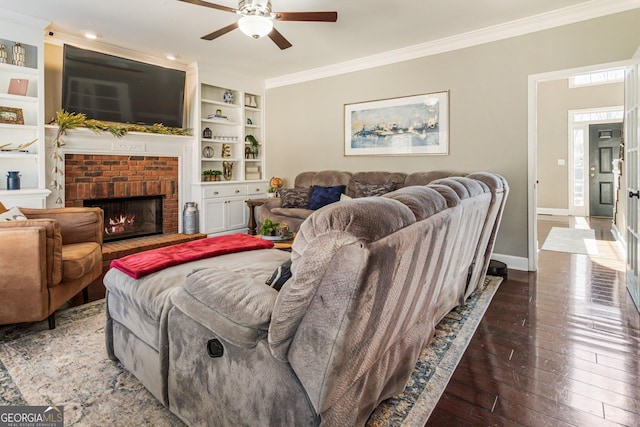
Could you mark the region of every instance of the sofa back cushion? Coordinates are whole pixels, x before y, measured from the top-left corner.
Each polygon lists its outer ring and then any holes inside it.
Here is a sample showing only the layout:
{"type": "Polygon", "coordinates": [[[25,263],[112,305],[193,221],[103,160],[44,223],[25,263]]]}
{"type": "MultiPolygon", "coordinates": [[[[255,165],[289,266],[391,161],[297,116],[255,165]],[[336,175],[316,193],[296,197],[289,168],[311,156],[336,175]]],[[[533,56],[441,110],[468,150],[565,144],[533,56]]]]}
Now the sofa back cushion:
{"type": "Polygon", "coordinates": [[[369,193],[378,189],[384,189],[389,192],[403,187],[407,174],[400,172],[371,171],[365,172],[355,172],[347,187],[346,194],[351,197],[366,197],[374,195],[382,195],[380,194],[364,194],[368,191],[369,193]]]}
{"type": "Polygon", "coordinates": [[[330,170],[315,172],[316,171],[303,172],[297,175],[294,182],[294,187],[311,187],[315,185],[326,187],[341,185],[348,185],[351,179],[352,175],[350,172],[345,172],[330,170]]]}
{"type": "Polygon", "coordinates": [[[438,179],[446,178],[453,176],[463,176],[467,174],[449,171],[427,171],[425,172],[418,172],[410,173],[406,178],[404,184],[406,186],[423,185],[427,185],[438,179]]]}

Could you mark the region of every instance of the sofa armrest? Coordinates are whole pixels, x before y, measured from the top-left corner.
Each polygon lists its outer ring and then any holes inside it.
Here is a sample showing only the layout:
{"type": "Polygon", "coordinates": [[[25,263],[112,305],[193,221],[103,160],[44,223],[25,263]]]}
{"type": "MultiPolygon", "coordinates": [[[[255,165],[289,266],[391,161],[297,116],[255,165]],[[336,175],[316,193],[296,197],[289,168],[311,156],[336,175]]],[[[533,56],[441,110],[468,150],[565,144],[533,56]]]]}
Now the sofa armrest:
{"type": "Polygon", "coordinates": [[[28,219],[55,219],[60,225],[60,229],[63,245],[76,243],[95,242],[102,245],[103,241],[104,215],[102,209],[98,208],[72,208],[40,209],[19,208],[28,219]]]}
{"type": "Polygon", "coordinates": [[[266,198],[264,201],[263,206],[268,209],[270,210],[275,208],[279,208],[281,207],[282,199],[279,197],[272,197],[270,198],[266,198]]]}
{"type": "Polygon", "coordinates": [[[26,271],[24,265],[31,265],[29,261],[17,259],[12,248],[18,248],[29,251],[44,262],[44,283],[53,286],[59,284],[62,278],[62,240],[59,222],[52,219],[30,219],[19,221],[0,222],[0,239],[4,244],[0,246],[8,254],[0,257],[11,260],[2,262],[3,266],[0,271],[4,272],[5,267],[18,273],[26,271]],[[23,239],[21,234],[30,229],[42,230],[42,240],[32,240],[23,239]]]}
{"type": "Polygon", "coordinates": [[[196,270],[187,276],[185,286],[171,296],[173,304],[196,321],[209,329],[222,339],[234,345],[246,348],[252,348],[261,340],[266,338],[273,308],[278,292],[253,276],[248,274],[226,270],[210,269],[196,270]]]}
{"type": "MultiPolygon", "coordinates": [[[[0,310],[0,317],[6,317],[8,311],[15,312],[17,307],[13,307],[14,303],[20,305],[23,310],[36,300],[43,300],[42,294],[47,295],[46,268],[45,254],[46,250],[46,232],[45,227],[16,227],[8,228],[4,227],[0,228],[0,238],[3,243],[0,247],[0,299],[5,302],[11,301],[11,304],[5,304],[0,310]]],[[[33,309],[39,312],[42,307],[42,303],[35,303],[33,309]]],[[[20,312],[12,313],[18,319],[20,312]]],[[[48,303],[48,295],[45,299],[48,303]]]]}

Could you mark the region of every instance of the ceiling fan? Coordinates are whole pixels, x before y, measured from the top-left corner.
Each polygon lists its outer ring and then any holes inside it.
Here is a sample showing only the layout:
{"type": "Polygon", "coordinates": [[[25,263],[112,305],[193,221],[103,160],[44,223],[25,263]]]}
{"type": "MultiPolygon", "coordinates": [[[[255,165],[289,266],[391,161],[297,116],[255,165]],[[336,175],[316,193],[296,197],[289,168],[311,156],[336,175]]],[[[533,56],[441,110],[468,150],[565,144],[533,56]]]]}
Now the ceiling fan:
{"type": "Polygon", "coordinates": [[[201,0],[178,0],[188,3],[234,13],[241,15],[241,18],[236,22],[211,33],[201,37],[203,40],[212,40],[238,28],[245,34],[256,39],[267,35],[281,50],[289,48],[293,45],[279,32],[273,26],[273,21],[296,21],[319,22],[337,22],[337,12],[272,12],[270,0],[240,0],[237,9],[208,2],[201,0]]]}

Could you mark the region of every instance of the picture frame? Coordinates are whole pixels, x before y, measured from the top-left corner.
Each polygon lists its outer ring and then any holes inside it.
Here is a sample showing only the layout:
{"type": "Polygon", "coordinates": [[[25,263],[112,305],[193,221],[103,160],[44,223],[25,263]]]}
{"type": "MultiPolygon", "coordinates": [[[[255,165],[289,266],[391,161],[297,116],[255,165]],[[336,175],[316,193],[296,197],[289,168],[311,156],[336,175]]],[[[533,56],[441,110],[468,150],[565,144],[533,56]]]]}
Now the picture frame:
{"type": "Polygon", "coordinates": [[[29,80],[27,79],[23,79],[11,78],[7,93],[9,94],[22,96],[26,96],[29,80]]]}
{"type": "Polygon", "coordinates": [[[449,155],[449,90],[438,92],[350,104],[345,104],[344,110],[345,132],[345,156],[370,155],[396,156],[431,155],[449,155]]]}
{"type": "Polygon", "coordinates": [[[9,107],[0,106],[0,123],[7,124],[15,124],[24,125],[24,120],[23,113],[22,109],[9,107]]]}

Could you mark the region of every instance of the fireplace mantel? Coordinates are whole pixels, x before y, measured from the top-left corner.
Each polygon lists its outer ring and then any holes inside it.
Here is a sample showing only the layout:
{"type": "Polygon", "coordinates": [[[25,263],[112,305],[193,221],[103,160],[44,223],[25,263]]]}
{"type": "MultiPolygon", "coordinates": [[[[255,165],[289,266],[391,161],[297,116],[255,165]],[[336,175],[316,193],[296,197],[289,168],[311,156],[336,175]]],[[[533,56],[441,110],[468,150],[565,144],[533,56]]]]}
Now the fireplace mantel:
{"type": "MultiPolygon", "coordinates": [[[[88,129],[75,129],[67,132],[63,139],[65,145],[60,148],[60,153],[64,158],[64,154],[157,156],[178,158],[179,184],[179,193],[178,206],[183,206],[185,202],[191,200],[191,188],[190,181],[193,168],[193,148],[196,138],[192,136],[183,136],[130,132],[120,139],[107,132],[96,133],[88,129]]],[[[45,130],[47,153],[47,183],[52,181],[51,171],[54,167],[53,160],[50,155],[53,149],[53,144],[58,128],[54,126],[47,126],[45,130]]],[[[55,200],[57,196],[54,191],[47,199],[47,206],[55,208],[55,200]]]]}

